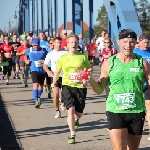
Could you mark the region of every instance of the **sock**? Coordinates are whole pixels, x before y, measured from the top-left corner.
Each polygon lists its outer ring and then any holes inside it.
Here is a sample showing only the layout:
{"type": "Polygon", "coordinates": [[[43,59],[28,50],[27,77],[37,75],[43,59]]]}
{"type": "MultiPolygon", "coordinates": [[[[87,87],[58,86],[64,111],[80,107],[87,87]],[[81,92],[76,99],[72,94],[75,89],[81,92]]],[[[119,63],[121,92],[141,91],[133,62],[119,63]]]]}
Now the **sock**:
{"type": "Polygon", "coordinates": [[[38,102],[38,90],[33,90],[33,97],[36,103],[37,100],[38,102]]]}
{"type": "Polygon", "coordinates": [[[71,131],[71,137],[75,137],[75,131],[71,131]]]}
{"type": "Polygon", "coordinates": [[[38,90],[38,98],[40,98],[43,91],[42,90],[38,90]]]}

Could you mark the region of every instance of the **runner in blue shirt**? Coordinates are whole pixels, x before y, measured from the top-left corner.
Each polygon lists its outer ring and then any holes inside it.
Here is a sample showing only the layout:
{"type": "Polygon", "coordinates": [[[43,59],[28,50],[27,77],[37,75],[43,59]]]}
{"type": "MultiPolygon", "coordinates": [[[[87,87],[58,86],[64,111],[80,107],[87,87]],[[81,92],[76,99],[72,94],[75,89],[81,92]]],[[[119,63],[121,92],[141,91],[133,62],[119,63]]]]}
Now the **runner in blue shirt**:
{"type": "MultiPolygon", "coordinates": [[[[149,37],[147,35],[143,34],[139,36],[139,39],[138,43],[139,47],[137,48],[135,48],[134,53],[139,55],[142,56],[143,59],[147,60],[147,61],[150,65],[150,47],[148,47],[149,45],[149,37]]],[[[149,129],[150,131],[150,90],[149,92],[148,87],[145,81],[144,86],[144,95],[146,106],[147,118],[149,129]]],[[[149,135],[148,140],[150,140],[150,132],[149,135]]]]}
{"type": "Polygon", "coordinates": [[[32,42],[32,47],[27,50],[25,54],[25,62],[26,64],[30,64],[31,75],[33,84],[33,97],[35,101],[35,107],[38,108],[40,107],[41,103],[41,102],[40,98],[43,91],[43,87],[45,76],[45,72],[43,68],[43,63],[45,58],[47,54],[47,52],[45,48],[41,48],[40,45],[40,40],[38,38],[34,38],[32,42]]]}

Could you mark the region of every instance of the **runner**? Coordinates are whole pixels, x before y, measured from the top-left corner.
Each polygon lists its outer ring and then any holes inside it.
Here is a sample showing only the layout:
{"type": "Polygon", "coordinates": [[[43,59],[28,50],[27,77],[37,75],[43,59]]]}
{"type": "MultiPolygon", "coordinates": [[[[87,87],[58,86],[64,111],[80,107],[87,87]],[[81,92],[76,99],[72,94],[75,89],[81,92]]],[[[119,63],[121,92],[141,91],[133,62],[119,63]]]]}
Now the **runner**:
{"type": "Polygon", "coordinates": [[[87,46],[88,54],[88,58],[92,65],[93,68],[94,64],[97,48],[97,45],[95,44],[93,39],[91,39],[91,41],[87,46]]]}
{"type": "Polygon", "coordinates": [[[2,80],[4,80],[5,76],[6,75],[7,75],[6,84],[7,85],[9,85],[9,80],[11,75],[12,67],[12,56],[14,53],[14,48],[13,47],[9,42],[8,36],[7,35],[4,39],[4,42],[0,47],[1,54],[3,58],[3,62],[4,62],[8,61],[9,65],[7,66],[3,66],[3,73],[2,80]]]}
{"type": "MultiPolygon", "coordinates": [[[[147,61],[150,65],[150,47],[148,47],[149,45],[149,37],[147,35],[143,34],[139,36],[138,42],[139,48],[135,48],[134,51],[134,53],[139,55],[142,56],[142,57],[145,61],[146,59],[147,61]]],[[[144,84],[144,95],[146,106],[146,111],[149,130],[150,131],[150,92],[147,86],[146,81],[144,84]]],[[[148,140],[150,140],[150,133],[149,131],[149,135],[148,140]]]]}
{"type": "Polygon", "coordinates": [[[25,62],[24,58],[26,50],[30,47],[28,44],[28,43],[27,39],[23,39],[22,41],[22,45],[18,47],[17,51],[16,56],[19,56],[19,59],[20,67],[22,71],[22,77],[21,75],[22,84],[26,85],[24,86],[27,87],[28,86],[27,81],[28,77],[29,65],[26,65],[25,62]]]}
{"type": "Polygon", "coordinates": [[[84,39],[83,38],[82,33],[80,33],[78,37],[79,41],[78,39],[78,44],[80,47],[82,51],[82,53],[84,53],[85,43],[84,39]]]}
{"type": "Polygon", "coordinates": [[[14,49],[14,55],[12,57],[12,64],[13,68],[12,66],[13,74],[13,79],[20,79],[19,74],[19,56],[16,55],[17,49],[21,44],[21,43],[17,41],[17,35],[15,34],[13,34],[13,38],[11,44],[13,45],[14,49]]]}
{"type": "Polygon", "coordinates": [[[120,32],[119,36],[118,43],[120,47],[120,52],[116,55],[112,56],[109,60],[105,61],[104,62],[101,68],[101,73],[100,77],[97,82],[91,77],[89,77],[89,82],[91,86],[95,93],[100,94],[102,93],[107,84],[109,84],[110,90],[109,95],[106,102],[106,112],[108,123],[109,134],[112,144],[113,150],[123,150],[128,149],[133,150],[137,150],[139,146],[142,135],[144,122],[145,118],[145,103],[143,99],[143,87],[142,85],[145,79],[150,87],[150,69],[148,63],[139,56],[132,53],[136,43],[137,36],[135,32],[129,29],[125,29],[120,32]]]}
{"type": "MultiPolygon", "coordinates": [[[[44,85],[47,87],[48,99],[51,99],[51,76],[50,78],[46,72],[46,74],[45,77],[46,75],[46,80],[44,80],[44,85]]],[[[53,44],[54,40],[50,40],[49,43],[49,48],[47,50],[49,54],[54,48],[54,45],[53,44]]],[[[51,72],[51,63],[48,64],[48,68],[51,72]]]]}
{"type": "MultiPolygon", "coordinates": [[[[40,43],[40,47],[45,48],[48,52],[48,40],[46,38],[45,32],[41,30],[39,34],[40,43]]],[[[43,88],[43,92],[47,92],[47,88],[49,87],[46,87],[46,79],[45,77],[43,88]]]]}
{"type": "Polygon", "coordinates": [[[110,38],[105,38],[104,41],[104,50],[103,48],[100,52],[99,59],[101,63],[101,64],[111,56],[115,54],[117,54],[117,52],[116,48],[112,48],[113,43],[112,43],[110,38]]]}
{"type": "Polygon", "coordinates": [[[67,38],[67,43],[69,51],[60,58],[57,64],[57,67],[54,75],[52,87],[54,87],[54,89],[57,85],[57,81],[62,70],[63,74],[62,85],[63,85],[62,90],[62,98],[66,107],[68,111],[68,123],[71,134],[71,137],[68,138],[68,143],[70,144],[74,144],[75,142],[75,125],[77,129],[79,124],[79,120],[81,117],[85,106],[85,102],[87,90],[84,84],[81,79],[82,78],[78,78],[78,73],[75,71],[79,69],[83,70],[85,67],[90,69],[91,65],[86,56],[83,54],[79,52],[77,52],[77,48],[78,44],[76,35],[72,34],[69,34],[67,38]]]}
{"type": "Polygon", "coordinates": [[[101,37],[98,37],[97,41],[96,39],[96,43],[98,47],[98,51],[100,52],[102,48],[103,50],[104,46],[104,39],[106,32],[107,34],[106,30],[102,30],[101,35],[101,37]]]}
{"type": "MultiPolygon", "coordinates": [[[[48,76],[53,78],[53,74],[55,73],[56,69],[56,63],[57,63],[59,58],[65,53],[68,51],[61,51],[61,38],[57,37],[54,40],[54,47],[53,51],[52,51],[49,53],[48,53],[44,62],[44,70],[47,72],[48,76]],[[51,63],[51,72],[48,67],[49,63],[51,63]]],[[[60,118],[61,116],[61,114],[59,108],[59,92],[61,92],[62,82],[62,73],[59,77],[58,81],[57,79],[56,87],[51,90],[53,90],[53,94],[54,98],[53,101],[56,112],[55,118],[60,118]]],[[[65,110],[65,108],[62,109],[65,110]]]]}
{"type": "Polygon", "coordinates": [[[32,47],[27,50],[25,54],[25,62],[28,66],[30,64],[31,75],[33,84],[33,97],[35,101],[35,108],[39,108],[41,104],[41,100],[40,98],[43,91],[43,87],[45,76],[45,72],[43,68],[44,59],[45,59],[47,53],[46,49],[40,47],[40,42],[38,38],[34,38],[32,42],[32,47]]]}

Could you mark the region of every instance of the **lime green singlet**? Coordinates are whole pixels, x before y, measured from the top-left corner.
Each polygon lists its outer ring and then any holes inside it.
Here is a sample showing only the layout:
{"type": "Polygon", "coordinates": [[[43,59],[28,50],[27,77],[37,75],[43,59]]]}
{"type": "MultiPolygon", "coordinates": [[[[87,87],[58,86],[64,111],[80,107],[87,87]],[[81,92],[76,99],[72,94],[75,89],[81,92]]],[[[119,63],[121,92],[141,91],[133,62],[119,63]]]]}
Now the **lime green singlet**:
{"type": "Polygon", "coordinates": [[[109,61],[110,61],[109,81],[110,92],[106,102],[106,111],[109,111],[115,113],[137,113],[145,111],[145,102],[143,96],[143,88],[144,80],[143,61],[142,57],[136,55],[134,59],[131,62],[127,63],[123,63],[118,59],[116,55],[115,55],[111,57],[110,57],[109,61]]]}

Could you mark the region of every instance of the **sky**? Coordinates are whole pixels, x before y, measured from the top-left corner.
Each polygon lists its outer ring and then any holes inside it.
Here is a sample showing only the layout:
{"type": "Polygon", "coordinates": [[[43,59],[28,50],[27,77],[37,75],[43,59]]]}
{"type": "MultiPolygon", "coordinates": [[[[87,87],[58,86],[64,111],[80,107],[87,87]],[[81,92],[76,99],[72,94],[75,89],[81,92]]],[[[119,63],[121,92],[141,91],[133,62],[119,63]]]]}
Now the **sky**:
{"type": "MultiPolygon", "coordinates": [[[[11,22],[11,27],[15,27],[17,23],[16,21],[18,20],[14,19],[15,10],[18,11],[19,9],[19,0],[0,0],[0,12],[1,10],[0,17],[0,29],[4,30],[4,27],[7,32],[9,30],[8,25],[9,19],[11,22]]],[[[98,14],[98,10],[103,4],[103,0],[94,0],[94,11],[93,13],[94,17],[93,20],[95,25],[96,23],[96,18],[98,14]]],[[[88,10],[88,0],[83,0],[83,21],[85,21],[88,25],[89,20],[88,10]]],[[[59,3],[60,1],[58,8],[59,6],[58,14],[59,12],[58,26],[61,26],[63,23],[63,9],[60,9],[63,4],[63,0],[59,0],[59,3]]],[[[72,8],[69,6],[73,5],[71,4],[71,0],[67,0],[67,21],[72,21],[72,8]]],[[[44,10],[45,16],[46,18],[46,11],[47,7],[45,2],[44,6],[44,10]]],[[[45,21],[45,23],[44,27],[46,28],[47,23],[45,21]]],[[[48,0],[42,0],[46,2],[48,0]]],[[[17,12],[17,16],[19,15],[17,12]]]]}
{"type": "MultiPolygon", "coordinates": [[[[11,25],[12,27],[16,27],[17,22],[18,21],[14,19],[15,10],[18,11],[19,9],[19,0],[0,0],[0,12],[1,10],[0,17],[0,29],[4,30],[4,27],[7,32],[8,30],[8,24],[9,20],[11,21],[11,25]]],[[[96,20],[98,13],[99,8],[103,5],[103,0],[92,0],[94,1],[93,8],[94,6],[93,18],[94,24],[97,24],[96,20]]],[[[88,4],[88,0],[83,0],[83,21],[85,21],[88,25],[89,23],[88,4]]],[[[59,0],[59,11],[58,9],[59,17],[58,26],[60,27],[63,23],[63,9],[61,9],[61,6],[63,6],[63,0],[59,0]]],[[[72,8],[69,6],[72,6],[71,1],[73,0],[67,0],[67,21],[72,21],[72,8]]],[[[45,2],[44,7],[44,12],[46,18],[47,13],[46,15],[47,6],[45,2]]],[[[47,29],[47,25],[46,20],[44,23],[44,28],[47,29]]],[[[42,0],[46,2],[48,0],[42,0]]],[[[134,0],[137,1],[139,0],[134,0]]],[[[148,0],[149,1],[150,3],[150,0],[148,0]]],[[[31,1],[33,0],[29,0],[31,1]]],[[[45,20],[47,19],[43,19],[45,20]]],[[[17,14],[18,16],[18,13],[17,14]]]]}

